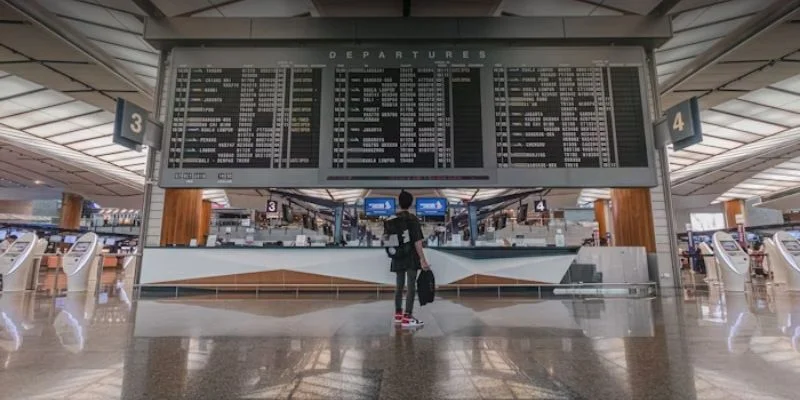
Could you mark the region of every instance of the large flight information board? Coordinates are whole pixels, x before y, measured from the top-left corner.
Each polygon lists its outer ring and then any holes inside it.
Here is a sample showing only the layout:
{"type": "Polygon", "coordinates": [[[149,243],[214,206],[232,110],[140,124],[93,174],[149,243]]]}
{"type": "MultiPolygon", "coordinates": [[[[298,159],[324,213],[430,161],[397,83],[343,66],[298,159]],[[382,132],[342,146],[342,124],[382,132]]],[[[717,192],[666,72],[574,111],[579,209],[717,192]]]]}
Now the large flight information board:
{"type": "Polygon", "coordinates": [[[333,168],[483,168],[483,149],[482,140],[480,68],[435,67],[421,68],[406,67],[402,68],[336,68],[333,168]]]}
{"type": "Polygon", "coordinates": [[[171,73],[170,100],[160,185],[164,187],[527,187],[651,186],[655,184],[651,131],[644,90],[644,55],[640,49],[524,48],[458,49],[447,48],[359,49],[178,49],[171,73]]]}

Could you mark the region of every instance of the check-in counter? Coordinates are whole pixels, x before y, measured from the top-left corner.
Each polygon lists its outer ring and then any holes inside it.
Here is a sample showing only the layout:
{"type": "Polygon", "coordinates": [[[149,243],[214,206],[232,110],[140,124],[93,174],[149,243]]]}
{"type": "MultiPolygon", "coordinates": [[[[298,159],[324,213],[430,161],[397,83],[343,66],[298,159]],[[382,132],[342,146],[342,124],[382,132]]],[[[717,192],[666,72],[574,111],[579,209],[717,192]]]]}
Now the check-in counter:
{"type": "MultiPolygon", "coordinates": [[[[394,286],[396,277],[389,269],[389,260],[383,248],[341,247],[254,248],[250,247],[152,247],[144,249],[140,284],[146,285],[212,286],[216,285],[269,286],[298,286],[323,287],[394,286]]],[[[582,248],[578,247],[438,247],[425,249],[426,255],[436,275],[436,281],[438,286],[458,285],[561,284],[582,248]]],[[[611,257],[616,263],[620,259],[611,257]]]]}

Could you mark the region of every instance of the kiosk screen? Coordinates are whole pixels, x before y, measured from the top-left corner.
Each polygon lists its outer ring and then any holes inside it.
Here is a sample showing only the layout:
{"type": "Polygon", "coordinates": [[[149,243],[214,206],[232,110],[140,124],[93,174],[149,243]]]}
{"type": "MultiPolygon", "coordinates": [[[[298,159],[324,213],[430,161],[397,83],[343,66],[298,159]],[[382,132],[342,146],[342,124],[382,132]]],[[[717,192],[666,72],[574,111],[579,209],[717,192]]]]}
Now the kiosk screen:
{"type": "Polygon", "coordinates": [[[82,254],[86,252],[89,247],[89,243],[83,242],[79,243],[77,243],[74,247],[71,253],[76,254],[82,254]]]}
{"type": "Polygon", "coordinates": [[[799,242],[795,240],[786,240],[782,241],[786,249],[789,251],[795,252],[796,251],[800,251],[800,242],[799,242]]]}
{"type": "Polygon", "coordinates": [[[29,243],[30,242],[22,242],[16,241],[18,242],[14,242],[10,249],[8,250],[6,254],[12,255],[13,254],[18,254],[24,252],[29,243]]]}
{"type": "Polygon", "coordinates": [[[735,251],[739,251],[740,249],[738,245],[735,241],[721,241],[720,243],[724,250],[730,252],[735,251]]]}

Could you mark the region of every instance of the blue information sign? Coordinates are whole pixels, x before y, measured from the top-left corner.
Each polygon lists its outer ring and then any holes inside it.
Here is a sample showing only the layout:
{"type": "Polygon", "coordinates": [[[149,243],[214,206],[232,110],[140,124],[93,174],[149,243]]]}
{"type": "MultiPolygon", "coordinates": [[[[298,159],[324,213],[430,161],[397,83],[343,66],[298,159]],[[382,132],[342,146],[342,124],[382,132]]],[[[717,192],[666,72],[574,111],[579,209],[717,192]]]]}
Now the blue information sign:
{"type": "Polygon", "coordinates": [[[393,198],[365,198],[364,202],[365,212],[366,216],[391,216],[395,214],[396,210],[396,200],[393,198]]]}
{"type": "Polygon", "coordinates": [[[445,216],[447,209],[447,200],[444,198],[417,198],[416,201],[416,214],[419,216],[445,216]]]}

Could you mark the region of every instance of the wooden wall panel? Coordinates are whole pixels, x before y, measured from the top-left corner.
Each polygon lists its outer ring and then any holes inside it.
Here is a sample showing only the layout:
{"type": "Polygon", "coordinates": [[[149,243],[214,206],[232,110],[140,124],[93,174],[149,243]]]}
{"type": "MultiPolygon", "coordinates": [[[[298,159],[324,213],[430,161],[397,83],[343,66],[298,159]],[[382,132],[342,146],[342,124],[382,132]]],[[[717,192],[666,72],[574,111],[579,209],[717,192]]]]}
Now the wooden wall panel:
{"type": "Polygon", "coordinates": [[[597,199],[594,203],[595,220],[598,222],[598,227],[599,233],[601,238],[604,238],[608,231],[608,217],[607,213],[608,205],[608,200],[604,199],[597,199]]]}
{"type": "Polygon", "coordinates": [[[81,196],[76,194],[64,192],[62,195],[62,201],[60,215],[59,228],[69,230],[78,230],[80,227],[82,207],[84,198],[81,196]]]}
{"type": "Polygon", "coordinates": [[[738,199],[724,201],[723,206],[726,228],[733,228],[737,227],[735,215],[740,214],[744,215],[744,200],[738,199]]]}
{"type": "MultiPolygon", "coordinates": [[[[161,246],[172,245],[188,245],[193,238],[198,240],[199,245],[204,243],[204,237],[200,236],[204,231],[201,227],[203,223],[203,206],[202,189],[165,189],[165,195],[162,221],[161,246]]],[[[208,220],[206,223],[205,231],[207,231],[208,220]]],[[[208,215],[210,219],[210,211],[208,215]]]]}
{"type": "Polygon", "coordinates": [[[612,215],[615,239],[613,243],[617,246],[643,246],[649,254],[656,252],[655,233],[650,192],[650,188],[624,188],[624,189],[611,189],[612,215]]]}
{"type": "Polygon", "coordinates": [[[198,225],[198,235],[199,241],[201,241],[197,244],[201,246],[205,245],[205,239],[209,233],[211,217],[212,209],[212,202],[207,200],[203,200],[201,205],[201,209],[200,218],[198,225]]]}

